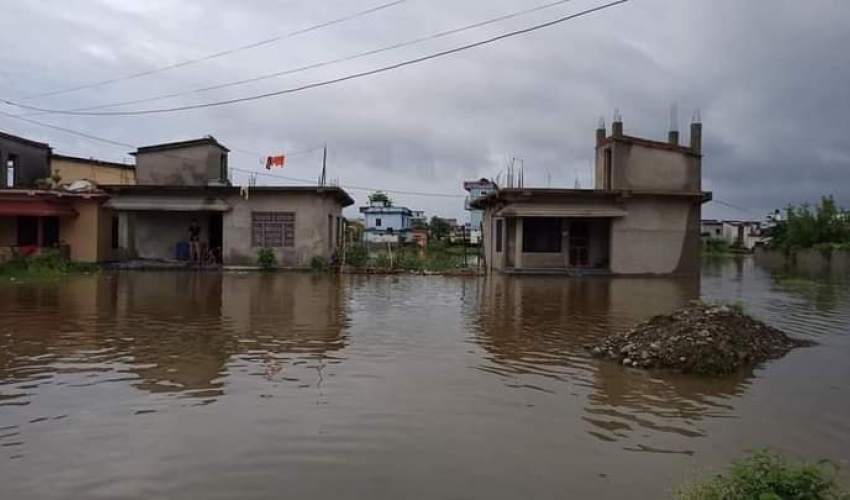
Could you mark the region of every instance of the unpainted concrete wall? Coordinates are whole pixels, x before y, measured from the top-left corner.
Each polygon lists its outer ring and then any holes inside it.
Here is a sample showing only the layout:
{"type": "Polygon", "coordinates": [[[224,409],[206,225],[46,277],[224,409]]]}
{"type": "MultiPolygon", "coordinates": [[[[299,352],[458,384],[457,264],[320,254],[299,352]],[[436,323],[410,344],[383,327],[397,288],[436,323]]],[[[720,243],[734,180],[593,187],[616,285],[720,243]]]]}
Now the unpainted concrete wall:
{"type": "Polygon", "coordinates": [[[690,199],[669,197],[636,197],[628,200],[626,204],[628,215],[613,222],[611,245],[611,271],[618,274],[699,274],[700,238],[699,228],[701,209],[699,204],[690,199]]]}
{"type": "Polygon", "coordinates": [[[136,176],[138,185],[147,185],[206,186],[210,181],[221,179],[221,155],[227,153],[222,149],[213,145],[199,145],[179,149],[142,153],[137,156],[136,176]]]}
{"type": "Polygon", "coordinates": [[[196,218],[201,228],[200,238],[202,242],[209,242],[209,222],[210,214],[202,212],[180,212],[140,211],[131,214],[130,218],[133,229],[133,249],[138,257],[144,259],[163,259],[172,260],[176,258],[176,250],[179,242],[188,242],[189,237],[188,230],[192,220],[196,218]]]}
{"type": "Polygon", "coordinates": [[[632,190],[669,190],[695,192],[701,191],[701,161],[699,157],[676,150],[661,149],[633,143],[616,141],[596,150],[595,184],[596,189],[603,189],[605,149],[613,147],[613,189],[632,190]]]}
{"type": "Polygon", "coordinates": [[[268,193],[252,192],[247,201],[236,195],[225,200],[232,206],[232,210],[224,215],[224,237],[223,260],[226,265],[256,265],[258,248],[252,246],[252,212],[293,212],[295,216],[295,245],[290,248],[274,248],[278,265],[282,267],[301,268],[308,268],[313,257],[317,256],[330,259],[337,246],[338,241],[336,227],[337,218],[342,216],[342,207],[338,200],[331,196],[326,196],[316,193],[268,193]],[[329,220],[332,224],[329,231],[329,220]]]}

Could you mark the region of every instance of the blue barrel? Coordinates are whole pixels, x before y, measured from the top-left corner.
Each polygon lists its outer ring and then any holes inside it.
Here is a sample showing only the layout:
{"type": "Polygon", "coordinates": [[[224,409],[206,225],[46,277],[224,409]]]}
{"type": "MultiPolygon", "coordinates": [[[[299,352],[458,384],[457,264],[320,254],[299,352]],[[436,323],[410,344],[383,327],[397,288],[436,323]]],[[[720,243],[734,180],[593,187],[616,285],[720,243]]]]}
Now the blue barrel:
{"type": "Polygon", "coordinates": [[[178,242],[176,249],[176,260],[187,261],[190,259],[190,248],[188,242],[178,242]]]}

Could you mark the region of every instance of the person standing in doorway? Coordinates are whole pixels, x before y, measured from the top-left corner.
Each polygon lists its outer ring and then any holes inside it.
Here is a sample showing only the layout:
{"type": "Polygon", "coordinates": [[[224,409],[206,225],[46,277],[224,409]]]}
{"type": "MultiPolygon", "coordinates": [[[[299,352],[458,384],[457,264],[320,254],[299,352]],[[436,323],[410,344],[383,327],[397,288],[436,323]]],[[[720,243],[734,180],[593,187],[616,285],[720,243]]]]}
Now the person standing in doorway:
{"type": "Polygon", "coordinates": [[[200,246],[200,240],[201,228],[196,217],[191,220],[188,230],[189,237],[190,261],[198,263],[201,263],[200,246]]]}

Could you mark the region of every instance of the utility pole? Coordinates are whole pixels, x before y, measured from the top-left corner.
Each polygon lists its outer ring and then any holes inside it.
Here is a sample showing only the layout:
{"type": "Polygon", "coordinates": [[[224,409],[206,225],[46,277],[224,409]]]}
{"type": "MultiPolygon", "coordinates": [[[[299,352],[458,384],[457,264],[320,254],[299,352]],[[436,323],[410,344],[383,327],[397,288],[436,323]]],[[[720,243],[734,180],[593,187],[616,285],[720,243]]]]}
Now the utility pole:
{"type": "Polygon", "coordinates": [[[327,153],[327,144],[325,144],[323,150],[323,155],[322,170],[319,182],[319,187],[325,187],[326,181],[326,175],[327,153]]]}

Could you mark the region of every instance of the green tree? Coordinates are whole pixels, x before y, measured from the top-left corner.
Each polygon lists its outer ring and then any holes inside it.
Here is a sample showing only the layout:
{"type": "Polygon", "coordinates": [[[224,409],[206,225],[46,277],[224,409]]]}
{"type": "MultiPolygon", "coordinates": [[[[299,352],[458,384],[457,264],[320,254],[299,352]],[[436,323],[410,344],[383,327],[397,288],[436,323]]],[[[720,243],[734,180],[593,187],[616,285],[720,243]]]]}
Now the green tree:
{"type": "Polygon", "coordinates": [[[392,206],[393,201],[385,192],[377,191],[369,196],[369,200],[371,204],[381,202],[388,206],[392,206]]]}
{"type": "Polygon", "coordinates": [[[447,239],[451,232],[451,227],[448,222],[441,218],[435,216],[430,220],[429,228],[430,238],[431,238],[437,241],[443,241],[447,239]]]}
{"type": "Polygon", "coordinates": [[[821,203],[813,208],[807,204],[796,206],[789,206],[786,210],[786,218],[775,226],[771,233],[772,238],[771,246],[784,249],[802,249],[825,246],[843,246],[850,245],[850,212],[839,207],[832,196],[826,196],[821,199],[821,203]]]}

